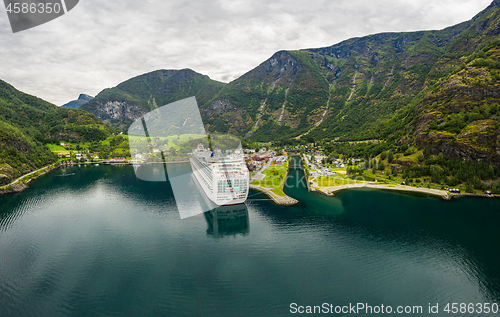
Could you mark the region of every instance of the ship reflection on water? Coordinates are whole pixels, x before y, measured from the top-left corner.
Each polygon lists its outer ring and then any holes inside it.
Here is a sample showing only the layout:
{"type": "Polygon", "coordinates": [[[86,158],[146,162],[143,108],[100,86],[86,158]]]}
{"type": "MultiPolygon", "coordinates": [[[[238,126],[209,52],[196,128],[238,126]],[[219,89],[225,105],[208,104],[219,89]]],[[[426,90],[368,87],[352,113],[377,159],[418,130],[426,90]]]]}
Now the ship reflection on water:
{"type": "Polygon", "coordinates": [[[222,238],[227,236],[248,235],[249,233],[249,221],[248,210],[246,204],[239,204],[237,205],[221,206],[212,210],[205,212],[204,215],[208,226],[207,230],[207,234],[212,236],[215,238],[222,238]]]}

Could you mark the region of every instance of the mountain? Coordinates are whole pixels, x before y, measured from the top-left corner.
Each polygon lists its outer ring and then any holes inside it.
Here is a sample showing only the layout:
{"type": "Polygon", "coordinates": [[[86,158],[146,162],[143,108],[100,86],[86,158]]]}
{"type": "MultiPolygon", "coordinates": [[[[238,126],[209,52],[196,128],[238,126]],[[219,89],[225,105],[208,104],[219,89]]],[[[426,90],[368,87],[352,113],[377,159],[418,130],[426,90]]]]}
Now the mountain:
{"type": "Polygon", "coordinates": [[[228,126],[230,132],[243,131],[245,135],[254,139],[264,141],[278,137],[293,137],[309,132],[316,138],[342,138],[354,140],[380,137],[380,132],[373,130],[392,118],[396,111],[406,107],[427,84],[426,79],[436,79],[443,75],[432,70],[433,66],[444,57],[455,39],[471,27],[471,21],[439,31],[431,31],[396,33],[386,33],[351,39],[329,47],[296,51],[280,51],[254,69],[224,87],[215,98],[203,106],[208,123],[218,131],[228,126]],[[221,119],[221,110],[220,104],[224,104],[224,114],[221,119]]]}
{"type": "Polygon", "coordinates": [[[76,100],[71,101],[68,103],[60,107],[67,108],[71,108],[78,109],[84,104],[88,102],[94,98],[94,97],[84,94],[80,94],[79,98],[76,100]]]}
{"type": "Polygon", "coordinates": [[[279,137],[307,132],[310,128],[323,119],[329,100],[329,75],[335,76],[335,71],[331,71],[326,66],[311,59],[309,53],[298,51],[280,51],[256,68],[225,86],[212,100],[202,106],[201,113],[209,130],[213,132],[228,132],[235,133],[263,141],[274,139],[279,137]],[[330,71],[327,73],[324,66],[330,71]]]}
{"type": "Polygon", "coordinates": [[[57,157],[47,147],[46,142],[61,140],[72,142],[96,141],[105,139],[113,130],[101,122],[94,116],[84,111],[59,107],[38,98],[19,91],[4,81],[0,80],[0,185],[5,185],[15,178],[21,175],[56,161],[57,157]]]}
{"type": "Polygon", "coordinates": [[[212,100],[202,106],[202,113],[210,130],[236,133],[257,141],[265,141],[304,136],[318,140],[359,140],[382,139],[408,144],[415,144],[429,149],[435,154],[442,153],[450,158],[465,160],[483,160],[499,165],[500,148],[498,136],[500,89],[499,37],[500,31],[500,1],[496,0],[471,20],[442,30],[398,33],[385,33],[350,39],[332,46],[322,48],[279,52],[257,67],[224,87],[212,100]]]}
{"type": "Polygon", "coordinates": [[[113,88],[106,89],[102,91],[92,100],[82,106],[81,109],[89,112],[95,115],[106,123],[116,128],[125,129],[136,119],[148,112],[169,103],[190,97],[195,96],[199,105],[204,104],[216,94],[225,84],[212,80],[207,76],[195,72],[189,69],[182,70],[160,70],[138,76],[124,82],[113,88]]]}

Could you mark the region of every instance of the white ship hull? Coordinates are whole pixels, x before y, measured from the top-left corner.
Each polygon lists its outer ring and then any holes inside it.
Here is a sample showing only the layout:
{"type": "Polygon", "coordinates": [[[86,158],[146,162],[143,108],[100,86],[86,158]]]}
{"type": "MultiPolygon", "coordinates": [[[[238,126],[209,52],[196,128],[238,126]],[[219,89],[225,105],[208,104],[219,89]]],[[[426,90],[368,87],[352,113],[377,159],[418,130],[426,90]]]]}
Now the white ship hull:
{"type": "MultiPolygon", "coordinates": [[[[190,161],[194,176],[206,196],[214,203],[220,206],[241,204],[245,202],[248,196],[249,186],[249,174],[245,164],[244,166],[244,171],[240,166],[238,172],[234,172],[233,169],[229,169],[217,167],[227,163],[221,162],[218,164],[210,164],[195,156],[191,156],[190,161]]],[[[233,165],[243,166],[240,161],[239,163],[233,165]]]]}

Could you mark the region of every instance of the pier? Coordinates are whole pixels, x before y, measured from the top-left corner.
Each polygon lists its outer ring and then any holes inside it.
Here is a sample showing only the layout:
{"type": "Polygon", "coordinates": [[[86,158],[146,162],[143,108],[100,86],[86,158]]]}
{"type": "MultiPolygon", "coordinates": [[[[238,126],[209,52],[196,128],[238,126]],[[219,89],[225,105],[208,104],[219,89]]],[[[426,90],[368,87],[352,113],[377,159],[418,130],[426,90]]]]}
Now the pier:
{"type": "Polygon", "coordinates": [[[281,196],[277,195],[271,191],[271,189],[266,188],[259,186],[250,184],[250,189],[253,189],[258,191],[266,195],[267,196],[277,204],[279,205],[288,206],[294,205],[299,203],[299,201],[295,199],[285,195],[286,196],[281,196]]]}

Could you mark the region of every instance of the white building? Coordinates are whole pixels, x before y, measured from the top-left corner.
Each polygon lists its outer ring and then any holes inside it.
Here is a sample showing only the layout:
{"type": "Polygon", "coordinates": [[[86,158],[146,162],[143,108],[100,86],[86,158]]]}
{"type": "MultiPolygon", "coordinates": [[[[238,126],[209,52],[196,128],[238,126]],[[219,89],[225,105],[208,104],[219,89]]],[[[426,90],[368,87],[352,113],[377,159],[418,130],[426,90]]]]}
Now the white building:
{"type": "Polygon", "coordinates": [[[287,156],[277,156],[273,158],[273,165],[283,165],[287,160],[287,156]]]}
{"type": "Polygon", "coordinates": [[[323,160],[327,158],[327,156],[323,155],[315,155],[315,159],[317,163],[322,163],[323,160]]]}

